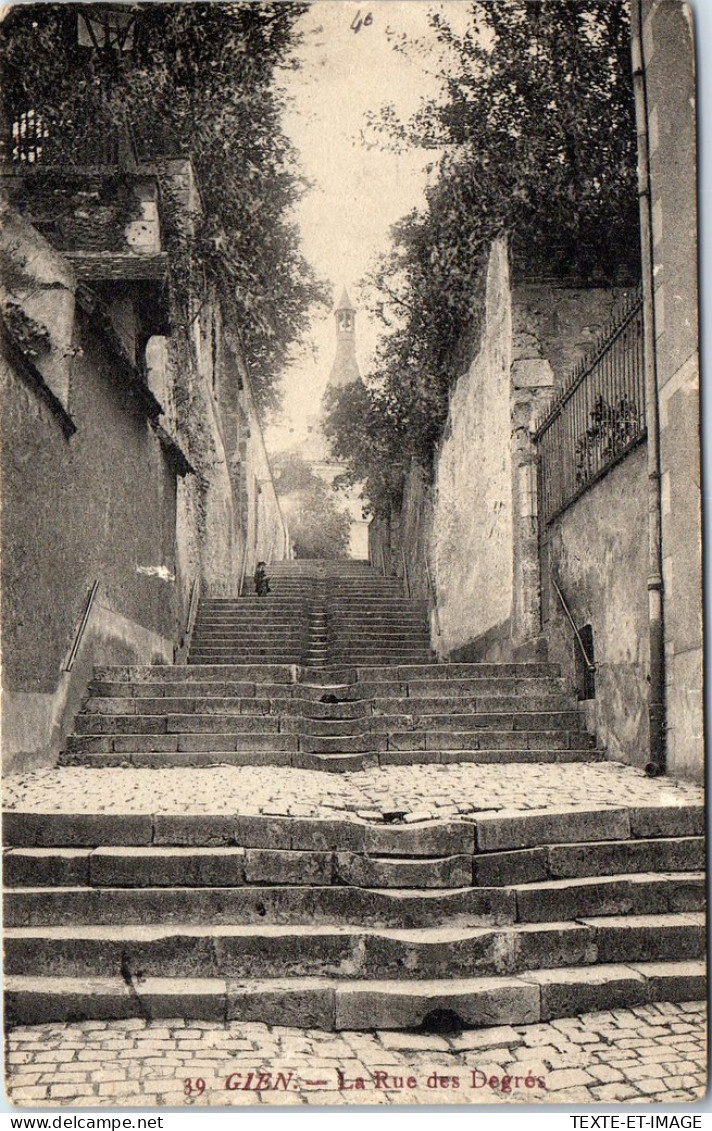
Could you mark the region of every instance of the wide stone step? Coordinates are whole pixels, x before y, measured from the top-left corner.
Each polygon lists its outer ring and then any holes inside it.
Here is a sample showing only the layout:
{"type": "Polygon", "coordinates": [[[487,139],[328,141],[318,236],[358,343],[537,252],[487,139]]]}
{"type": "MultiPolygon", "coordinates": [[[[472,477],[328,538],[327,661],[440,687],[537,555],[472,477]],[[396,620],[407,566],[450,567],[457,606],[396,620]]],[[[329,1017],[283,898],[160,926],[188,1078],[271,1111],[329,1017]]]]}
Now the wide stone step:
{"type": "MultiPolygon", "coordinates": [[[[84,708],[85,713],[109,716],[113,715],[204,714],[219,715],[300,716],[305,720],[335,718],[364,718],[372,716],[372,700],[352,700],[340,703],[332,703],[294,697],[269,698],[252,695],[245,696],[224,694],[205,696],[195,694],[190,697],[163,695],[152,698],[141,695],[137,697],[95,696],[89,699],[84,708]]],[[[200,685],[195,685],[198,691],[202,689],[200,685]]],[[[123,685],[112,685],[119,689],[123,685]]]]}
{"type": "Polygon", "coordinates": [[[236,620],[222,620],[218,622],[205,623],[200,621],[195,624],[193,635],[232,634],[247,632],[254,634],[261,634],[265,632],[292,634],[307,632],[309,628],[308,620],[304,619],[288,621],[284,620],[276,621],[268,617],[249,616],[236,620]]]}
{"type": "Polygon", "coordinates": [[[233,728],[240,734],[277,734],[280,730],[280,717],[264,715],[250,715],[230,716],[226,721],[225,716],[212,714],[199,715],[194,713],[175,715],[105,715],[91,714],[79,715],[75,721],[77,735],[131,734],[135,735],[201,733],[222,733],[233,728]]]}
{"type": "MultiPolygon", "coordinates": [[[[377,653],[370,653],[368,658],[372,659],[378,663],[380,670],[388,666],[396,667],[405,662],[413,662],[416,658],[423,662],[427,660],[427,654],[424,649],[421,653],[411,652],[406,653],[402,650],[394,650],[390,652],[384,650],[377,653]]],[[[362,655],[345,653],[336,655],[330,650],[329,655],[329,663],[353,664],[363,666],[367,657],[362,655]]]]}
{"type": "Polygon", "coordinates": [[[450,925],[472,926],[515,922],[516,897],[505,889],[475,889],[377,890],[343,886],[252,885],[226,888],[123,888],[45,887],[8,889],[4,907],[5,926],[113,925],[175,923],[198,924],[320,924],[325,926],[350,923],[399,928],[425,928],[446,918],[450,925]]]}
{"type": "Polygon", "coordinates": [[[302,607],[295,603],[293,607],[288,607],[282,604],[275,607],[267,607],[261,604],[233,610],[199,612],[195,621],[195,626],[216,627],[247,624],[264,625],[274,624],[290,627],[296,625],[301,626],[309,622],[310,608],[302,607]]]}
{"type": "Polygon", "coordinates": [[[580,717],[576,712],[503,714],[428,715],[415,713],[411,715],[374,715],[367,717],[308,719],[298,715],[286,715],[282,717],[281,728],[284,732],[318,736],[355,736],[373,734],[399,735],[406,731],[415,735],[430,733],[451,732],[458,733],[480,731],[561,731],[581,733],[580,717]]]}
{"type": "Polygon", "coordinates": [[[199,607],[198,616],[235,612],[239,613],[243,611],[252,609],[265,612],[275,610],[300,610],[300,599],[286,596],[272,595],[261,597],[253,595],[234,599],[210,601],[202,601],[199,607]]]}
{"type": "MultiPolygon", "coordinates": [[[[245,753],[265,751],[273,753],[298,750],[298,739],[296,735],[273,733],[263,734],[232,731],[228,733],[202,733],[140,734],[72,735],[68,737],[64,754],[60,758],[60,764],[73,764],[73,756],[95,753],[114,753],[118,754],[217,751],[240,751],[245,753]]],[[[281,759],[279,764],[286,764],[281,759]]]]}
{"type": "Polygon", "coordinates": [[[704,872],[705,848],[702,836],[540,846],[533,849],[427,857],[378,856],[355,852],[321,849],[267,849],[222,845],[218,847],[124,846],[93,848],[6,848],[2,861],[5,887],[70,886],[226,887],[268,883],[324,886],[330,884],[379,888],[456,888],[470,886],[503,887],[556,879],[572,879],[646,872],[679,873],[704,872]]]}
{"type": "Polygon", "coordinates": [[[204,681],[208,682],[223,681],[258,684],[291,684],[296,682],[296,674],[291,664],[252,664],[237,664],[226,669],[224,665],[170,665],[94,667],[94,679],[100,683],[109,682],[118,682],[133,685],[147,683],[154,684],[204,681]]]}
{"type": "MultiPolygon", "coordinates": [[[[437,921],[451,926],[514,923],[541,923],[605,917],[696,913],[704,906],[705,884],[702,873],[653,874],[636,873],[623,877],[599,877],[506,887],[447,889],[369,889],[345,886],[254,885],[222,888],[16,887],[7,890],[4,905],[5,926],[34,926],[78,924],[185,923],[341,924],[349,923],[400,928],[424,928],[437,921]]],[[[704,950],[704,916],[701,912],[696,921],[701,954],[704,950]]],[[[653,931],[649,947],[656,946],[653,931]]],[[[609,938],[615,936],[608,924],[609,938]]]]}
{"type": "Polygon", "coordinates": [[[181,768],[185,769],[212,768],[219,766],[318,768],[312,765],[302,767],[299,753],[294,741],[268,742],[263,738],[240,744],[239,748],[228,750],[219,750],[214,747],[220,744],[207,740],[202,736],[200,746],[196,741],[178,744],[182,747],[190,745],[191,749],[157,751],[150,749],[137,750],[125,749],[111,751],[72,749],[60,754],[59,766],[84,766],[94,769],[127,767],[149,769],[181,768]]]}
{"type": "Polygon", "coordinates": [[[274,638],[250,641],[239,636],[234,638],[199,641],[191,645],[189,663],[201,662],[206,663],[219,663],[226,657],[235,656],[234,663],[258,663],[263,656],[265,663],[292,663],[291,659],[274,659],[281,656],[301,656],[302,640],[285,640],[274,638]],[[203,657],[202,662],[198,657],[203,657]],[[211,660],[212,655],[215,659],[211,660]]]}
{"type": "Polygon", "coordinates": [[[470,710],[471,706],[505,710],[522,708],[535,710],[574,705],[562,681],[490,681],[457,681],[451,685],[443,681],[408,683],[397,680],[363,681],[326,688],[322,684],[316,687],[304,684],[267,684],[216,678],[191,680],[191,669],[177,669],[182,678],[169,682],[90,681],[89,689],[90,696],[99,700],[179,698],[184,699],[227,697],[248,698],[265,698],[286,703],[289,699],[318,702],[328,693],[340,708],[354,701],[385,710],[391,706],[415,704],[431,711],[450,711],[451,706],[461,703],[463,710],[470,710]]]}
{"type": "Polygon", "coordinates": [[[365,739],[388,736],[397,750],[405,744],[411,749],[472,749],[511,746],[514,740],[525,748],[590,748],[592,738],[580,729],[579,717],[575,712],[503,714],[376,716],[365,718],[305,718],[299,715],[215,710],[207,713],[153,714],[138,712],[127,714],[89,712],[76,717],[76,736],[123,735],[220,734],[250,735],[284,733],[316,738],[332,738],[365,739]]]}
{"type": "Polygon", "coordinates": [[[534,971],[503,977],[373,980],[353,980],[323,977],[235,980],[219,978],[132,978],[129,985],[123,977],[92,978],[7,976],[4,983],[5,1015],[7,1025],[36,1024],[82,1019],[183,1017],[189,1019],[258,1021],[266,1024],[321,1029],[325,1031],[428,1028],[431,1018],[448,1016],[462,1028],[533,1024],[594,1010],[625,1008],[661,1001],[698,1000],[705,997],[705,963],[699,960],[682,962],[642,962],[534,971]]]}
{"type": "Polygon", "coordinates": [[[232,750],[218,750],[219,742],[206,742],[207,749],[168,751],[131,751],[123,749],[113,752],[105,750],[73,750],[60,756],[60,765],[84,765],[95,768],[130,766],[137,768],[187,768],[212,767],[220,765],[278,767],[283,766],[334,773],[346,773],[379,767],[436,764],[494,764],[498,765],[584,763],[605,761],[605,755],[596,749],[532,750],[510,749],[449,750],[401,749],[369,749],[358,752],[319,752],[291,747],[275,749],[256,748],[254,743],[240,745],[232,750]]]}
{"type": "Polygon", "coordinates": [[[271,642],[295,640],[300,640],[308,634],[306,625],[282,626],[266,625],[260,626],[238,626],[212,627],[196,626],[192,639],[193,645],[200,641],[205,642],[223,643],[242,640],[271,642]]]}
{"type": "Polygon", "coordinates": [[[266,663],[278,663],[296,665],[302,661],[302,650],[272,650],[268,651],[259,647],[248,648],[238,650],[233,649],[225,652],[214,649],[192,653],[188,657],[188,665],[205,665],[230,667],[239,664],[256,664],[263,656],[266,663]]]}
{"type": "Polygon", "coordinates": [[[292,695],[292,688],[283,684],[275,685],[256,685],[252,682],[222,681],[213,680],[194,681],[184,679],[173,682],[148,682],[136,684],[111,681],[92,681],[89,686],[90,695],[101,700],[118,700],[124,697],[134,699],[146,699],[153,702],[165,698],[189,698],[194,699],[219,697],[256,698],[256,687],[266,688],[266,698],[274,695],[278,697],[292,695]]]}
{"type": "Polygon", "coordinates": [[[525,697],[488,695],[462,695],[378,697],[372,701],[372,712],[387,715],[419,714],[426,715],[452,715],[532,712],[536,713],[561,712],[578,713],[576,701],[571,695],[529,695],[525,697]]]}
{"type": "Polygon", "coordinates": [[[661,961],[703,958],[705,947],[698,917],[688,915],[638,916],[627,922],[592,919],[582,923],[564,922],[544,925],[470,929],[439,927],[402,931],[352,926],[193,925],[121,926],[108,931],[102,926],[47,927],[40,929],[6,929],[4,944],[6,976],[32,969],[35,975],[86,977],[114,976],[131,971],[134,977],[281,977],[349,975],[353,979],[412,979],[515,974],[534,969],[585,966],[598,962],[661,961]],[[619,948],[614,959],[609,953],[616,944],[619,948]]]}
{"type": "Polygon", "coordinates": [[[382,628],[369,634],[353,632],[349,634],[328,635],[326,639],[332,663],[367,664],[371,662],[375,665],[381,662],[379,658],[382,654],[402,653],[404,657],[403,663],[418,662],[428,662],[431,654],[429,636],[425,631],[398,632],[387,627],[382,628]],[[411,660],[412,655],[416,656],[416,661],[411,660]]]}
{"type": "Polygon", "coordinates": [[[300,748],[314,752],[337,752],[341,753],[392,750],[396,751],[471,752],[515,749],[537,751],[594,750],[594,740],[584,732],[507,730],[502,731],[481,729],[466,731],[424,731],[408,730],[339,735],[300,734],[300,748]]]}
{"type": "MultiPolygon", "coordinates": [[[[127,698],[115,697],[92,697],[87,702],[83,711],[88,714],[115,715],[201,714],[206,715],[224,714],[235,715],[278,715],[282,713],[293,713],[301,709],[301,703],[292,699],[258,699],[253,695],[244,697],[227,695],[203,696],[196,695],[191,697],[168,696],[127,698]]],[[[326,705],[316,703],[315,707],[326,711],[326,705]]],[[[366,711],[366,704],[356,704],[361,709],[366,711]]]]}
{"type": "Polygon", "coordinates": [[[687,802],[676,804],[638,804],[630,807],[576,806],[476,813],[467,819],[400,822],[367,820],[357,817],[295,817],[274,815],[120,812],[62,812],[9,809],[4,812],[2,826],[3,842],[6,847],[101,847],[115,845],[150,846],[160,845],[213,847],[230,844],[253,848],[350,851],[371,855],[432,857],[451,854],[498,853],[556,844],[567,850],[574,844],[700,837],[706,832],[704,806],[687,802]]]}
{"type": "Polygon", "coordinates": [[[372,644],[377,645],[386,639],[401,644],[411,641],[416,642],[429,641],[429,629],[423,624],[411,625],[398,621],[389,623],[375,623],[371,626],[359,625],[351,625],[348,629],[338,626],[327,625],[324,637],[335,650],[346,649],[356,644],[362,647],[372,644]]]}
{"type": "Polygon", "coordinates": [[[416,636],[429,635],[429,628],[423,617],[408,617],[397,614],[378,614],[368,619],[360,617],[346,621],[329,618],[324,627],[330,640],[338,642],[340,640],[350,640],[356,637],[367,639],[388,632],[401,636],[418,635],[416,636]]]}
{"type": "MultiPolygon", "coordinates": [[[[548,664],[450,664],[423,663],[400,665],[396,670],[393,666],[363,665],[357,668],[348,664],[333,665],[326,671],[310,672],[307,667],[299,670],[299,680],[305,687],[311,683],[321,685],[354,684],[358,681],[368,686],[384,683],[409,684],[419,695],[444,685],[443,681],[455,680],[478,683],[480,679],[493,680],[538,680],[560,677],[559,666],[548,664]]],[[[98,682],[123,682],[130,683],[194,681],[198,680],[264,683],[294,683],[297,677],[291,664],[272,664],[243,663],[228,666],[211,664],[96,667],[95,678],[98,682]]]]}

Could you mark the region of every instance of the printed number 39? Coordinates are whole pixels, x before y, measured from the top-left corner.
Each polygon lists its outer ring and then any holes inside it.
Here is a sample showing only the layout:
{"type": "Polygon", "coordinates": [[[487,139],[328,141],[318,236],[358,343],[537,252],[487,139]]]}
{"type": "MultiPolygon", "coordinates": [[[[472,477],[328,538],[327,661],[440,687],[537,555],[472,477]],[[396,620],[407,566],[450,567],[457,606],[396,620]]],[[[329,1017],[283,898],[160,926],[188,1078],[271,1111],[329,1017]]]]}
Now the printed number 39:
{"type": "Polygon", "coordinates": [[[192,1080],[189,1078],[184,1080],[184,1093],[186,1096],[190,1096],[194,1094],[201,1095],[204,1093],[206,1085],[204,1078],[199,1078],[192,1080]]]}
{"type": "Polygon", "coordinates": [[[360,8],[349,27],[356,33],[358,33],[362,27],[367,27],[372,25],[373,21],[373,17],[371,12],[368,12],[362,20],[360,8]]]}

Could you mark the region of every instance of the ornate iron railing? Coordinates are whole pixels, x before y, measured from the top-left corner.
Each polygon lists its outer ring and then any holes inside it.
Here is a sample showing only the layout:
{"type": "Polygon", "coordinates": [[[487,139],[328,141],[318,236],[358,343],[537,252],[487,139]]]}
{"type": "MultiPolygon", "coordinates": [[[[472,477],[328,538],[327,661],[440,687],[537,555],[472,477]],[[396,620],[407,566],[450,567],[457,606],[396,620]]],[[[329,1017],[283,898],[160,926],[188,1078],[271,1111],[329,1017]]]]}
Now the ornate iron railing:
{"type": "Polygon", "coordinates": [[[642,298],[638,292],[625,303],[613,323],[592,354],[582,360],[572,373],[545,416],[537,425],[535,436],[538,452],[539,476],[539,515],[543,523],[549,522],[646,436],[646,420],[643,351],[642,298]]]}
{"type": "Polygon", "coordinates": [[[83,166],[116,166],[119,161],[119,131],[106,129],[99,126],[93,128],[85,127],[71,131],[66,126],[61,132],[53,129],[51,123],[39,112],[32,107],[19,110],[11,125],[8,137],[3,139],[2,160],[15,166],[26,168],[40,165],[83,166]]]}

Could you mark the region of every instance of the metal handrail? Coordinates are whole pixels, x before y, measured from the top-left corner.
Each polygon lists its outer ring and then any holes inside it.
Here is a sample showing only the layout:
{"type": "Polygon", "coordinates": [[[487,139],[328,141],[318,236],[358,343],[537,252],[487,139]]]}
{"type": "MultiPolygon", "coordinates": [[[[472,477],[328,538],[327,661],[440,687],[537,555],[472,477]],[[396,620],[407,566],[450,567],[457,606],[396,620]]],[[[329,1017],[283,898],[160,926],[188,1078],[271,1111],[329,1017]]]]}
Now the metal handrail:
{"type": "Polygon", "coordinates": [[[192,583],[188,606],[186,626],[185,634],[184,638],[185,642],[185,647],[188,648],[195,620],[196,600],[199,590],[199,583],[198,578],[195,578],[192,583]]]}
{"type": "Polygon", "coordinates": [[[82,615],[67,662],[63,670],[68,673],[72,671],[90,616],[99,585],[99,581],[97,578],[93,583],[88,593],[82,615]]]}
{"type": "Polygon", "coordinates": [[[565,614],[572,628],[584,661],[589,672],[595,673],[597,667],[590,658],[587,651],[564,596],[552,573],[551,579],[554,589],[560,601],[565,614]]]}

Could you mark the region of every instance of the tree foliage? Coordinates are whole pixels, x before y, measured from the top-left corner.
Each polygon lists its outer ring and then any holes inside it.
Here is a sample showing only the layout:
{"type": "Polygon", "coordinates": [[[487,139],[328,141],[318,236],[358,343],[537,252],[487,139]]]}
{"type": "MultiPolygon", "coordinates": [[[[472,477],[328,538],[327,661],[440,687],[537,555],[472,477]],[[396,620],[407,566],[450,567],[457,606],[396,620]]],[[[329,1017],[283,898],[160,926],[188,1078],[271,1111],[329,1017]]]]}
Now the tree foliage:
{"type": "Polygon", "coordinates": [[[290,452],[273,460],[276,488],[282,509],[286,517],[296,558],[316,558],[337,559],[347,557],[351,520],[347,512],[338,506],[334,491],[312,471],[308,463],[296,452],[290,452]]]}
{"type": "MultiPolygon", "coordinates": [[[[423,103],[411,122],[399,121],[391,107],[372,117],[371,125],[389,144],[434,150],[433,178],[423,208],[406,216],[393,228],[393,247],[379,260],[368,281],[370,308],[386,329],[371,375],[364,428],[347,423],[349,391],[332,407],[330,428],[339,456],[348,460],[353,479],[366,481],[373,506],[379,511],[398,499],[399,477],[414,457],[427,469],[447,418],[449,389],[472,357],[481,330],[486,260],[493,239],[508,235],[515,275],[574,279],[584,285],[628,283],[639,274],[635,128],[627,0],[477,0],[469,5],[468,29],[458,34],[441,12],[430,16],[439,61],[440,95],[423,103]]],[[[401,52],[423,49],[403,38],[394,45],[401,52]]]]}
{"type": "MultiPolygon", "coordinates": [[[[201,190],[203,218],[194,232],[170,230],[174,290],[187,318],[191,298],[200,303],[208,283],[217,286],[223,304],[234,313],[259,402],[263,407],[274,403],[276,381],[292,343],[303,330],[311,304],[326,300],[323,290],[301,255],[297,230],[289,213],[304,189],[293,148],[281,129],[282,99],[275,76],[291,64],[296,22],[307,6],[298,2],[235,2],[135,5],[135,30],[130,50],[98,50],[78,45],[78,12],[102,14],[103,5],[49,4],[17,5],[5,19],[0,49],[5,117],[11,123],[20,111],[31,109],[40,115],[54,163],[72,162],[78,152],[100,151],[103,139],[120,128],[131,133],[140,158],[161,168],[161,159],[190,155],[201,190]]],[[[170,192],[164,178],[164,209],[170,217],[170,192]]]]}

